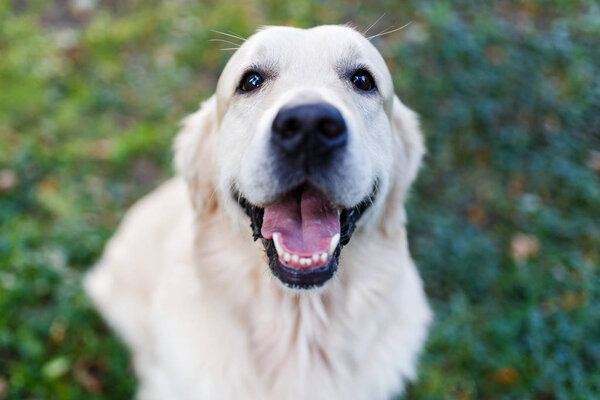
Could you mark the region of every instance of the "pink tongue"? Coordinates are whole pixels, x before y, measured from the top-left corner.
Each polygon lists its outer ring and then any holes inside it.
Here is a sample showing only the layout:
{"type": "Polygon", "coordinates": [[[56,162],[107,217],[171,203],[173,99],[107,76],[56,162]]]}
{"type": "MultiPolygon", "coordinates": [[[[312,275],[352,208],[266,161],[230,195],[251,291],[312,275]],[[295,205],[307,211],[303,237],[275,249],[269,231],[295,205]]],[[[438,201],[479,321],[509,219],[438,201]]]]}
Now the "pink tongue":
{"type": "Polygon", "coordinates": [[[265,207],[262,229],[262,236],[270,240],[274,233],[279,233],[281,237],[281,243],[286,251],[303,256],[309,257],[316,253],[328,252],[332,236],[340,233],[339,217],[337,211],[320,192],[313,188],[304,189],[300,196],[296,193],[288,196],[269,206],[265,207]]]}

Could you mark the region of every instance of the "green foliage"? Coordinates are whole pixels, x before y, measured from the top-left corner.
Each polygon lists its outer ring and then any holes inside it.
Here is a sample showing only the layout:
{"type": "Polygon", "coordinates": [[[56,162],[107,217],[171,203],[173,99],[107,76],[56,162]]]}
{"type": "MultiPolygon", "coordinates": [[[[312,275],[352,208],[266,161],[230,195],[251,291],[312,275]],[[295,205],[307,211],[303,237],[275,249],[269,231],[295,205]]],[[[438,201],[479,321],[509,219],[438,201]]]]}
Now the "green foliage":
{"type": "Polygon", "coordinates": [[[0,3],[0,399],[28,399],[131,398],[135,385],[127,353],[92,309],[80,287],[82,274],[94,263],[127,207],[170,174],[171,140],[178,122],[214,90],[217,77],[230,52],[220,51],[212,29],[248,36],[260,24],[291,24],[304,27],[322,23],[352,23],[366,28],[385,11],[386,15],[370,33],[374,34],[390,25],[412,24],[398,33],[374,39],[390,65],[399,96],[421,115],[429,152],[409,204],[409,229],[412,249],[437,317],[420,367],[419,380],[408,388],[406,399],[600,399],[600,45],[600,8],[595,2],[530,0],[487,3],[464,0],[391,2],[380,0],[363,5],[352,2],[306,0],[250,2],[226,0],[217,2],[114,2],[77,1],[54,4],[16,1],[0,3]]]}
{"type": "Polygon", "coordinates": [[[410,226],[413,248],[438,316],[423,364],[420,382],[409,390],[412,398],[591,399],[600,397],[600,329],[599,310],[600,189],[598,165],[590,163],[600,148],[600,91],[598,34],[599,8],[563,4],[563,12],[550,15],[537,8],[530,2],[494,14],[475,8],[423,7],[421,17],[429,39],[422,43],[404,43],[395,49],[394,59],[401,60],[397,90],[422,116],[430,153],[412,199],[410,226]],[[527,13],[510,19],[500,16],[505,13],[527,13]],[[524,247],[524,254],[519,255],[518,246],[524,247]]]}

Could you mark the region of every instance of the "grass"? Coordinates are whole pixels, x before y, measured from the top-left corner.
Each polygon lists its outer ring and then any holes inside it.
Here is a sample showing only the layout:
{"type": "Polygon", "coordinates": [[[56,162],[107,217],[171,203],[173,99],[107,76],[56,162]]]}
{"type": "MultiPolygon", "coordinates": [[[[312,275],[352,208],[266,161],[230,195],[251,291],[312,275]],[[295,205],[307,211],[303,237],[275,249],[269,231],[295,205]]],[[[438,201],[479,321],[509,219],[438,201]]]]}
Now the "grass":
{"type": "Polygon", "coordinates": [[[373,40],[392,70],[398,95],[421,115],[429,152],[409,204],[409,229],[411,246],[437,317],[420,366],[419,381],[409,386],[406,399],[600,399],[600,116],[600,8],[594,1],[499,1],[492,4],[467,0],[394,2],[379,0],[364,4],[326,0],[223,2],[78,2],[50,4],[42,1],[0,2],[0,399],[130,399],[135,387],[127,353],[92,309],[80,287],[82,274],[94,263],[127,207],[171,174],[171,141],[179,121],[214,90],[216,79],[230,52],[220,50],[211,29],[248,35],[260,24],[290,24],[305,27],[322,23],[352,23],[365,28],[386,12],[372,33],[413,21],[405,30],[373,40]]]}

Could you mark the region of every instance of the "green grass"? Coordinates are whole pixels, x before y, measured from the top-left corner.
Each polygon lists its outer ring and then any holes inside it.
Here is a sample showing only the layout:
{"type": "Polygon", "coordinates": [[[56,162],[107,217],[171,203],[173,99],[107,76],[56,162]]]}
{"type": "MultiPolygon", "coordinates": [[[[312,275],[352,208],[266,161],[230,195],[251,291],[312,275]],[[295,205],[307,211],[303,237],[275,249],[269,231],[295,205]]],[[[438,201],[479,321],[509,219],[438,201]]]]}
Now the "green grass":
{"type": "Polygon", "coordinates": [[[127,353],[92,309],[81,289],[81,275],[94,263],[124,212],[134,201],[171,174],[171,143],[178,122],[214,90],[216,79],[230,52],[220,51],[212,29],[248,35],[260,24],[291,24],[304,27],[322,23],[352,23],[366,28],[385,11],[386,15],[373,32],[414,21],[401,32],[374,40],[391,67],[398,95],[421,115],[429,152],[409,204],[409,229],[411,246],[437,317],[420,366],[419,380],[408,388],[407,399],[600,399],[600,5],[592,1],[503,1],[491,3],[472,1],[343,2],[314,0],[250,2],[221,1],[215,2],[70,2],[59,6],[40,1],[0,1],[0,399],[126,399],[136,388],[127,353]]]}

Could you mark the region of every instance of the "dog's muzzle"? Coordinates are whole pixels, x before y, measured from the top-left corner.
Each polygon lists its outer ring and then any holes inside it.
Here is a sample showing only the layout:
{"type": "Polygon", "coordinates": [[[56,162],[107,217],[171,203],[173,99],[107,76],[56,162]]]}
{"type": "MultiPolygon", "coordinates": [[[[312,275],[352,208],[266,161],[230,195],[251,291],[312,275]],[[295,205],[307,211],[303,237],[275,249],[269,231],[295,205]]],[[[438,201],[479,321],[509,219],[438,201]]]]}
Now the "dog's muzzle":
{"type": "Polygon", "coordinates": [[[342,247],[348,243],[359,219],[372,202],[377,191],[378,181],[374,180],[372,193],[365,193],[364,200],[349,208],[337,205],[332,199],[340,195],[331,192],[333,180],[340,179],[340,171],[348,140],[348,128],[340,111],[329,103],[320,102],[285,107],[279,111],[272,123],[271,138],[273,191],[280,193],[266,204],[253,205],[240,193],[234,190],[233,196],[250,217],[255,240],[262,239],[269,261],[269,265],[274,275],[290,287],[306,289],[322,285],[335,275],[342,247]]]}

